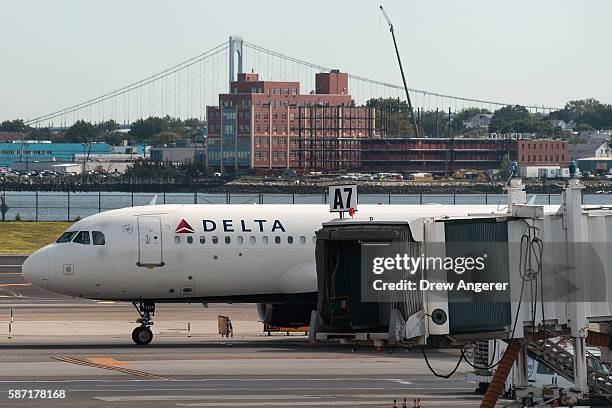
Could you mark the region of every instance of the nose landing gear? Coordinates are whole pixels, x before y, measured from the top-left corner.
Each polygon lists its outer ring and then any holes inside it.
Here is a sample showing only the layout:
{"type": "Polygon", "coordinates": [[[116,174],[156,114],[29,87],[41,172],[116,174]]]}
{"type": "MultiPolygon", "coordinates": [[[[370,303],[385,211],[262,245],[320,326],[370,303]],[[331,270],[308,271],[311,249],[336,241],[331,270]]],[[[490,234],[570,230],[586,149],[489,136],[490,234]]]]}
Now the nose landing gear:
{"type": "Polygon", "coordinates": [[[132,338],[135,343],[139,345],[147,345],[153,340],[153,334],[149,326],[154,325],[150,318],[154,315],[155,309],[155,303],[151,301],[140,301],[137,305],[136,301],[132,303],[138,312],[140,316],[136,321],[136,322],[141,324],[132,331],[132,338]]]}

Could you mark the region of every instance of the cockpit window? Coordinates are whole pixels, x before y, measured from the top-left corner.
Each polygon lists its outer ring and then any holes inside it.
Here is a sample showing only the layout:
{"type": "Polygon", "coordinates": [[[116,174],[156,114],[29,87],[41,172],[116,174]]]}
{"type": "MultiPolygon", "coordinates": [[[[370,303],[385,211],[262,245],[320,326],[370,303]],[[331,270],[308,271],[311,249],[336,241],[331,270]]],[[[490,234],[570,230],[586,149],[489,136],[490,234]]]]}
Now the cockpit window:
{"type": "Polygon", "coordinates": [[[56,242],[59,243],[64,243],[71,242],[72,240],[78,232],[76,231],[69,231],[65,232],[58,238],[56,242]]]}
{"type": "Polygon", "coordinates": [[[75,243],[83,244],[85,245],[89,245],[90,243],[90,236],[89,231],[80,231],[76,236],[73,241],[75,243]]]}
{"type": "Polygon", "coordinates": [[[93,245],[105,245],[105,237],[103,233],[99,231],[93,231],[92,233],[92,237],[93,245]]]}

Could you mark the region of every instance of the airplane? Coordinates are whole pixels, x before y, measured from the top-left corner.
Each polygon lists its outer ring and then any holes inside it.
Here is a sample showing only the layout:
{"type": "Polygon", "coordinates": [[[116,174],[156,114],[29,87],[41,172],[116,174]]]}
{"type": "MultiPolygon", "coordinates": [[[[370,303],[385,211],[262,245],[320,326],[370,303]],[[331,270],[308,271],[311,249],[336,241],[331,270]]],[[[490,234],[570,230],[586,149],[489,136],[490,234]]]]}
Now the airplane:
{"type": "MultiPolygon", "coordinates": [[[[316,233],[324,223],[335,218],[327,205],[213,205],[170,205],[139,206],[107,211],[87,217],[73,224],[55,242],[35,252],[27,258],[22,267],[23,276],[32,284],[48,291],[77,298],[131,302],[139,314],[132,338],[136,344],[145,345],[153,341],[151,327],[156,303],[182,302],[187,303],[256,303],[260,320],[272,326],[289,327],[309,326],[311,310],[316,310],[317,284],[315,255],[316,233]]],[[[359,205],[358,218],[374,220],[407,220],[422,217],[461,216],[478,213],[504,213],[505,207],[476,205],[359,205]]]]}

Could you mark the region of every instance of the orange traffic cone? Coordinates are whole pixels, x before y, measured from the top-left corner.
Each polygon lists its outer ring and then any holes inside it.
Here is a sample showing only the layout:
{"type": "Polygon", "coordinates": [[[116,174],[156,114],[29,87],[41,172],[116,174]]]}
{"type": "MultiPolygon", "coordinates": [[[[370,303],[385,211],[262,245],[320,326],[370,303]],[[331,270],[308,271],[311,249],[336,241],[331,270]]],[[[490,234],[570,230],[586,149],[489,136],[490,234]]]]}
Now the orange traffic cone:
{"type": "Polygon", "coordinates": [[[397,403],[395,399],[393,400],[393,404],[392,408],[398,408],[397,405],[397,403]]]}

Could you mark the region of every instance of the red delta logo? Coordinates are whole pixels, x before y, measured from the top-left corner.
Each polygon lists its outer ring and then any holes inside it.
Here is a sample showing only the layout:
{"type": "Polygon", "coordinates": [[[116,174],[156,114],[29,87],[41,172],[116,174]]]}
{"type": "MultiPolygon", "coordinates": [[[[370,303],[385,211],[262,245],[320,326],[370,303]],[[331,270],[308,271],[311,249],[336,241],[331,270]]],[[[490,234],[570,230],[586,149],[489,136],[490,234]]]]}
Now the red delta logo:
{"type": "Polygon", "coordinates": [[[194,233],[194,230],[183,218],[180,223],[178,225],[176,229],[176,233],[194,233]]]}

